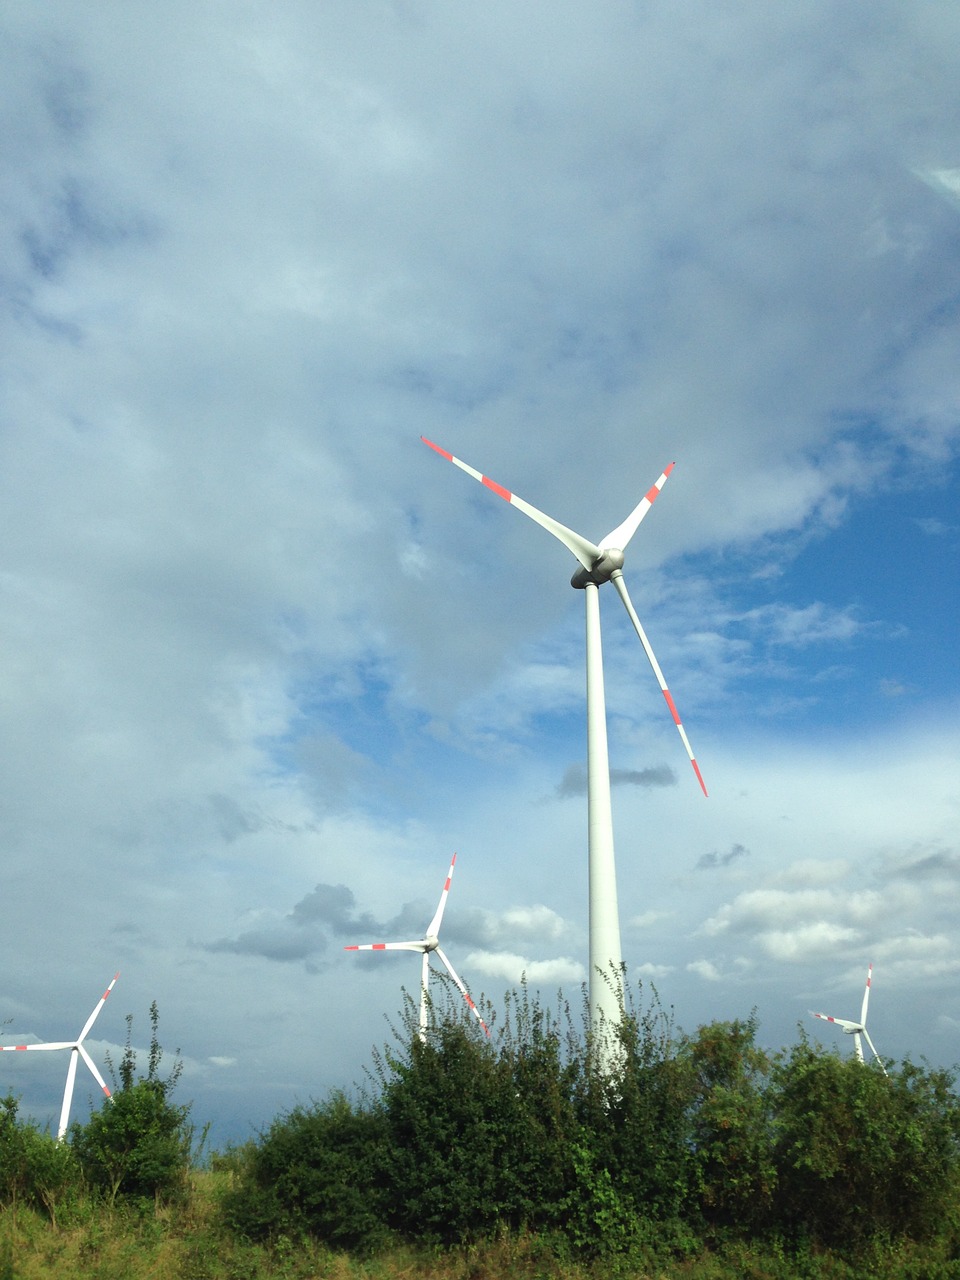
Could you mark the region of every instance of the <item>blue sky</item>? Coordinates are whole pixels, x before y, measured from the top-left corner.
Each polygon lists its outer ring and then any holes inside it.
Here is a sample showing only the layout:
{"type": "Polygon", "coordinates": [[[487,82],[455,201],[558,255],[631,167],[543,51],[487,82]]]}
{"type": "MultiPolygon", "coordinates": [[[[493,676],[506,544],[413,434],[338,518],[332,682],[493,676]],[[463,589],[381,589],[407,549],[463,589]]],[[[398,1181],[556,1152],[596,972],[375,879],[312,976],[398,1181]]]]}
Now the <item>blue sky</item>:
{"type": "MultiPolygon", "coordinates": [[[[620,522],[671,460],[678,465],[631,545],[625,575],[711,791],[704,801],[628,620],[613,593],[602,593],[621,918],[629,971],[654,985],[682,1028],[757,1011],[764,1044],[790,1044],[813,1008],[855,1016],[872,960],[871,1034],[881,1054],[960,1060],[958,781],[960,114],[956,92],[960,15],[942,5],[812,3],[507,5],[241,3],[155,8],[105,0],[94,14],[64,3],[8,6],[1,23],[0,342],[0,729],[4,899],[0,1015],[9,1042],[75,1035],[115,970],[122,974],[88,1042],[99,1060],[123,1046],[126,1012],[145,1045],[150,1001],[159,1002],[161,1041],[184,1056],[183,1092],[219,1141],[245,1137],[283,1108],[356,1082],[418,976],[416,957],[344,954],[344,944],[419,935],[431,917],[453,851],[459,854],[442,943],[471,990],[497,1010],[523,973],[545,992],[575,991],[587,974],[582,596],[567,585],[575,562],[555,540],[420,444],[423,434],[594,541],[620,522]]],[[[3,1055],[2,1071],[30,1114],[54,1120],[66,1067],[52,1055],[3,1055]]],[[[81,1070],[76,1107],[92,1095],[81,1070]]]]}

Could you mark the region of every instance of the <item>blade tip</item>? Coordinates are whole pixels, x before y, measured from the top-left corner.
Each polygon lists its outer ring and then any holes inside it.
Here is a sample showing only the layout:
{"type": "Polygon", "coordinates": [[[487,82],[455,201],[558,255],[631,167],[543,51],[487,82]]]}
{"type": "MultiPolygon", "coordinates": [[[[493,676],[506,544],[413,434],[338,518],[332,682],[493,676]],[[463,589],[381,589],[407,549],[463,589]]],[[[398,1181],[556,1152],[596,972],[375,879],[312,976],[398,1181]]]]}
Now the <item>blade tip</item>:
{"type": "Polygon", "coordinates": [[[702,791],[705,797],[709,798],[709,795],[699,767],[695,759],[691,758],[692,766],[702,791]]]}
{"type": "Polygon", "coordinates": [[[425,437],[421,435],[420,440],[426,445],[445,459],[449,461],[453,461],[453,456],[447,451],[437,444],[425,437]]]}

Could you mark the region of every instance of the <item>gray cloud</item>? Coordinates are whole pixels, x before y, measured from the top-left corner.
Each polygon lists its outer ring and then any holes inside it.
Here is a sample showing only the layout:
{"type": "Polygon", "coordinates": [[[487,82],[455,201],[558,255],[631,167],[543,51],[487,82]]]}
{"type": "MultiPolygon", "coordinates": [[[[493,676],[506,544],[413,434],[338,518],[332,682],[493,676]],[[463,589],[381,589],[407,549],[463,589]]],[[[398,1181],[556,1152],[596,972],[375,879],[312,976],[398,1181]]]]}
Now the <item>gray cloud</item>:
{"type": "Polygon", "coordinates": [[[736,843],[727,852],[722,854],[716,851],[703,855],[696,864],[697,869],[714,869],[727,866],[743,857],[747,856],[748,851],[742,844],[736,843]]]}
{"type": "MultiPolygon", "coordinates": [[[[615,768],[610,768],[610,779],[611,787],[632,786],[643,788],[655,788],[673,786],[677,784],[677,775],[672,767],[665,765],[659,765],[640,770],[630,770],[615,768]]],[[[585,765],[579,764],[568,767],[555,793],[562,798],[587,795],[587,775],[585,765]]]]}
{"type": "Polygon", "coordinates": [[[885,866],[878,874],[883,880],[947,880],[960,882],[960,855],[942,850],[907,861],[885,866]]]}
{"type": "Polygon", "coordinates": [[[357,912],[355,894],[345,885],[319,884],[282,918],[262,928],[246,931],[233,938],[223,938],[204,945],[207,951],[245,955],[258,955],[270,960],[293,962],[312,959],[327,951],[332,941],[348,937],[358,943],[419,937],[428,922],[411,926],[412,919],[419,914],[415,906],[406,904],[398,916],[389,921],[379,922],[368,912],[357,912]]]}

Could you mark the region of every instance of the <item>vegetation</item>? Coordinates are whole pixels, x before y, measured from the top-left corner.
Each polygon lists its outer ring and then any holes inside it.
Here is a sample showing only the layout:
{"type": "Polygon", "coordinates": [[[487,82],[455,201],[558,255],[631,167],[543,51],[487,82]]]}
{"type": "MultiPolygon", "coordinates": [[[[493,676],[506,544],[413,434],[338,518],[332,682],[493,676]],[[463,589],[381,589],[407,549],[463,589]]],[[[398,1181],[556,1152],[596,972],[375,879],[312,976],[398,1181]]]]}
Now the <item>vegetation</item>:
{"type": "Polygon", "coordinates": [[[159,1069],[163,1054],[158,1038],[158,1011],[155,1001],[150,1007],[151,1033],[147,1075],[136,1078],[136,1055],[131,1046],[132,1016],[127,1017],[127,1043],[119,1068],[120,1086],[112,1095],[111,1103],[92,1116],[86,1126],[73,1125],[70,1141],[87,1185],[102,1191],[111,1206],[121,1192],[130,1197],[152,1197],[158,1201],[169,1200],[184,1192],[195,1143],[195,1131],[188,1121],[190,1106],[175,1105],[170,1100],[183,1068],[178,1059],[168,1077],[162,1079],[159,1069]]]}
{"type": "Polygon", "coordinates": [[[624,1000],[622,1020],[610,1039],[597,1036],[562,1003],[549,1010],[523,988],[508,998],[503,1024],[489,1041],[455,1009],[435,1010],[434,1026],[422,1037],[409,1001],[392,1044],[377,1053],[356,1099],[341,1093],[280,1115],[257,1139],[199,1162],[201,1147],[185,1106],[172,1101],[181,1067],[162,1077],[155,1005],[147,1073],[138,1077],[129,1035],[113,1100],[60,1143],[19,1117],[15,1098],[0,1099],[0,1277],[84,1276],[227,1277],[551,1276],[762,1277],[960,1277],[960,1106],[953,1073],[905,1062],[889,1071],[815,1050],[802,1035],[794,1047],[772,1054],[757,1045],[755,1020],[719,1022],[682,1035],[656,1001],[639,988],[624,1000]]]}

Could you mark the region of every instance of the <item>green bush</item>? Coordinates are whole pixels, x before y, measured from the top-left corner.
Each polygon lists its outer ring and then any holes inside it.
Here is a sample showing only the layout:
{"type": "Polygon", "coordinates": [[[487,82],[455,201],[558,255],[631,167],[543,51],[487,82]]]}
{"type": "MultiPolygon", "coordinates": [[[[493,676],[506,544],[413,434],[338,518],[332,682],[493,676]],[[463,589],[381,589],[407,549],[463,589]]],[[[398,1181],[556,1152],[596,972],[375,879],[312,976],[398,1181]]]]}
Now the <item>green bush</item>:
{"type": "Polygon", "coordinates": [[[163,1053],[157,1038],[158,1013],[155,1001],[150,1009],[152,1031],[147,1075],[136,1078],[136,1055],[131,1046],[132,1017],[128,1017],[127,1045],[119,1068],[120,1084],[108,1104],[92,1115],[86,1125],[71,1125],[70,1141],[87,1183],[102,1190],[112,1205],[118,1195],[151,1198],[156,1201],[171,1200],[183,1193],[193,1154],[195,1132],[188,1119],[191,1105],[176,1105],[170,1100],[183,1068],[178,1059],[168,1077],[162,1079],[159,1069],[163,1053]]]}
{"type": "Polygon", "coordinates": [[[355,1107],[339,1092],[322,1104],[297,1108],[276,1119],[257,1144],[249,1144],[238,1154],[235,1185],[223,1195],[224,1220],[236,1232],[250,1240],[311,1235],[335,1248],[366,1252],[383,1244],[386,1238],[383,1171],[384,1119],[378,1112],[355,1107]]]}
{"type": "Polygon", "coordinates": [[[675,1223],[683,1214],[691,1178],[692,1150],[689,1125],[690,1069],[680,1050],[683,1042],[675,1036],[671,1019],[660,1006],[655,994],[646,1008],[642,1005],[643,990],[639,985],[635,995],[627,990],[621,998],[621,1020],[615,1031],[615,1052],[598,1053],[596,1038],[587,1030],[580,1053],[575,1099],[582,1144],[589,1148],[593,1171],[607,1170],[613,1190],[640,1222],[675,1223]]]}
{"type": "Polygon", "coordinates": [[[405,1056],[390,1058],[391,1077],[386,1083],[382,1104],[388,1138],[384,1178],[389,1190],[387,1218],[397,1231],[440,1243],[458,1242],[489,1233],[501,1219],[508,1221],[516,1207],[516,1152],[510,1148],[518,1101],[504,1086],[504,1073],[488,1041],[458,1021],[431,1030],[423,1042],[415,1035],[405,1056]]]}
{"type": "Polygon", "coordinates": [[[223,1204],[228,1226],[253,1240],[312,1237],[334,1248],[369,1252],[393,1238],[430,1246],[467,1246],[537,1235],[561,1256],[601,1259],[606,1267],[657,1270],[709,1247],[728,1257],[779,1258],[777,1274],[845,1275],[858,1258],[892,1257],[934,1241],[948,1267],[960,1234],[960,1111],[952,1074],[905,1063],[888,1078],[877,1068],[816,1051],[806,1042],[774,1056],[756,1047],[756,1020],[712,1023],[691,1037],[674,1032],[671,1018],[639,989],[625,996],[613,1048],[594,1034],[586,1009],[576,1027],[565,1004],[550,1014],[524,989],[507,997],[505,1019],[489,1041],[459,1008],[443,1014],[421,1035],[415,1005],[409,1000],[393,1047],[376,1054],[362,1104],[335,1094],[327,1103],[295,1109],[232,1158],[232,1187],[223,1204]]]}
{"type": "Polygon", "coordinates": [[[807,1238],[831,1248],[856,1249],[868,1240],[929,1239],[955,1219],[958,1190],[960,1115],[952,1073],[926,1070],[908,1063],[888,1077],[874,1066],[816,1051],[804,1040],[781,1059],[774,1072],[777,1095],[777,1137],[773,1155],[777,1165],[782,1227],[795,1238],[807,1238]]]}
{"type": "Polygon", "coordinates": [[[49,1133],[41,1132],[33,1122],[21,1120],[18,1115],[19,1103],[11,1094],[0,1100],[0,1205],[15,1211],[22,1205],[41,1211],[56,1225],[58,1208],[64,1200],[80,1192],[80,1171],[73,1153],[67,1145],[57,1142],[49,1133]]]}
{"type": "Polygon", "coordinates": [[[748,1021],[718,1022],[702,1027],[683,1049],[691,1068],[690,1137],[694,1153],[691,1212],[696,1210],[712,1236],[762,1231],[770,1225],[774,1210],[777,1179],[773,1147],[773,1115],[775,1100],[769,1084],[772,1065],[769,1055],[755,1045],[756,1021],[752,1016],[748,1021]]]}

